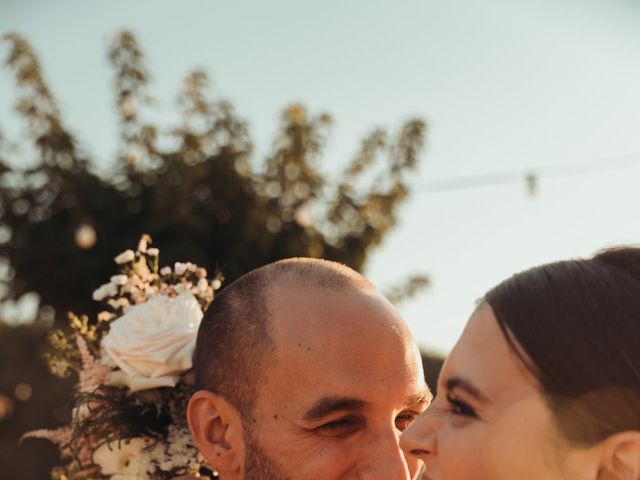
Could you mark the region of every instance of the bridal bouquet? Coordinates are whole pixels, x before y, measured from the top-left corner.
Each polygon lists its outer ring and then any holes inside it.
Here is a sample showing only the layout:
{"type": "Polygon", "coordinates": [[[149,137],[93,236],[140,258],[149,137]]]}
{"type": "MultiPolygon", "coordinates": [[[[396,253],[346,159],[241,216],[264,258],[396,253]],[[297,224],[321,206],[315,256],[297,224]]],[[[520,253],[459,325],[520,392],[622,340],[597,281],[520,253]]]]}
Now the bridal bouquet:
{"type": "Polygon", "coordinates": [[[47,359],[52,372],[63,377],[75,370],[79,376],[72,402],[72,415],[69,424],[56,430],[39,430],[25,434],[26,438],[45,438],[57,444],[65,464],[54,469],[52,476],[56,480],[95,479],[168,479],[185,475],[205,478],[214,476],[192,441],[185,417],[186,406],[194,387],[192,359],[198,327],[204,311],[223,281],[220,275],[209,281],[206,270],[191,263],[178,263],[158,269],[159,250],[149,247],[151,240],[146,234],[140,241],[136,250],[127,250],[114,258],[120,272],[94,292],[93,299],[104,304],[105,308],[95,319],[69,314],[71,332],[55,331],[50,338],[53,348],[47,359]]]}

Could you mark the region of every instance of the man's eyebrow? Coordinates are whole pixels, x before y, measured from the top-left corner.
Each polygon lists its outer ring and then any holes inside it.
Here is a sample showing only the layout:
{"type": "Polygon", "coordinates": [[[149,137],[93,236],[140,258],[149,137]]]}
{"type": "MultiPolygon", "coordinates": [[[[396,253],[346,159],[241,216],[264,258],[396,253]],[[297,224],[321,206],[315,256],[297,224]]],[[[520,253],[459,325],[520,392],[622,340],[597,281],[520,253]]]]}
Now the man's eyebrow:
{"type": "Polygon", "coordinates": [[[433,399],[433,395],[428,386],[426,386],[423,390],[415,394],[410,395],[406,401],[405,406],[410,406],[418,404],[426,404],[430,403],[433,399]]]}
{"type": "Polygon", "coordinates": [[[344,411],[354,411],[361,410],[367,406],[367,402],[358,398],[333,396],[321,397],[304,415],[303,419],[308,421],[319,420],[327,417],[335,412],[344,411]]]}
{"type": "Polygon", "coordinates": [[[445,384],[448,391],[455,389],[460,389],[464,391],[469,395],[479,401],[484,403],[488,403],[489,401],[488,397],[481,392],[473,383],[468,380],[461,377],[452,377],[447,380],[445,384]]]}

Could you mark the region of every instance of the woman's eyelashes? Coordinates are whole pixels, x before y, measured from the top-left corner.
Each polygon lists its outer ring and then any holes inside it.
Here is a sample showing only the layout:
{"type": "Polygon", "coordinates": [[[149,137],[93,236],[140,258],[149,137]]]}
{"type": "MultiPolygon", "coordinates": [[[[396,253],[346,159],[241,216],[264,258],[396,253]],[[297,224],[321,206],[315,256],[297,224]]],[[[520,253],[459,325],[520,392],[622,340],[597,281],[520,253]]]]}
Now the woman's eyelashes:
{"type": "Polygon", "coordinates": [[[456,397],[449,393],[446,398],[449,405],[450,411],[455,415],[474,418],[478,416],[475,411],[469,404],[462,400],[456,397]]]}

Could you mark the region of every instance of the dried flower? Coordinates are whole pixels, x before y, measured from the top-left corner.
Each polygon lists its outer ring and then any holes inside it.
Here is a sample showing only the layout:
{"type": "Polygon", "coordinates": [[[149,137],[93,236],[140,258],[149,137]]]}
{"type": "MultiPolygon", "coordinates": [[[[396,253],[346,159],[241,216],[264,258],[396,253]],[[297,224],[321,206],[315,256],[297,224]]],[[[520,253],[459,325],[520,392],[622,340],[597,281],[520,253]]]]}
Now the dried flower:
{"type": "Polygon", "coordinates": [[[115,275],[111,277],[110,282],[112,284],[117,286],[121,286],[126,284],[128,280],[128,275],[124,275],[120,274],[122,275],[115,275]]]}
{"type": "Polygon", "coordinates": [[[115,258],[115,262],[120,265],[131,262],[135,259],[135,254],[132,250],[128,249],[130,250],[126,250],[120,254],[116,257],[115,258]]]}
{"type": "Polygon", "coordinates": [[[180,262],[176,262],[174,266],[174,271],[176,275],[181,276],[187,271],[187,264],[185,263],[180,262]]]}
{"type": "Polygon", "coordinates": [[[98,321],[105,322],[109,321],[115,318],[115,314],[105,311],[101,311],[103,312],[99,312],[97,317],[98,321]]]}
{"type": "Polygon", "coordinates": [[[209,287],[209,284],[206,278],[200,278],[199,282],[198,280],[197,288],[200,293],[205,293],[209,287]]]}
{"type": "Polygon", "coordinates": [[[139,241],[138,245],[137,250],[142,253],[146,253],[147,251],[148,245],[151,241],[151,240],[150,236],[145,234],[146,235],[142,235],[141,239],[139,241]]]}
{"type": "Polygon", "coordinates": [[[93,299],[96,301],[101,301],[108,297],[112,297],[117,295],[118,291],[117,286],[110,282],[102,285],[97,289],[93,293],[93,299]]]}

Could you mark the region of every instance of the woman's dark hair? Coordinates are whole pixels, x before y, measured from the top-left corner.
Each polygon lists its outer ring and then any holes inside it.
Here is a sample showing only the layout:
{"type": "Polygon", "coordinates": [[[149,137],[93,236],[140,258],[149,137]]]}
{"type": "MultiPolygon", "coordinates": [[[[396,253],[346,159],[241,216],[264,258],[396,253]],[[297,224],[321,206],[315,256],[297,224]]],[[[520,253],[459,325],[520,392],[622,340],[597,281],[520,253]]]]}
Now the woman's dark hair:
{"type": "Polygon", "coordinates": [[[615,433],[640,429],[640,248],[622,247],[603,251],[588,259],[562,261],[541,266],[516,274],[486,293],[485,300],[490,306],[510,346],[536,378],[554,414],[561,431],[572,441],[588,445],[596,443],[615,433]]]}

